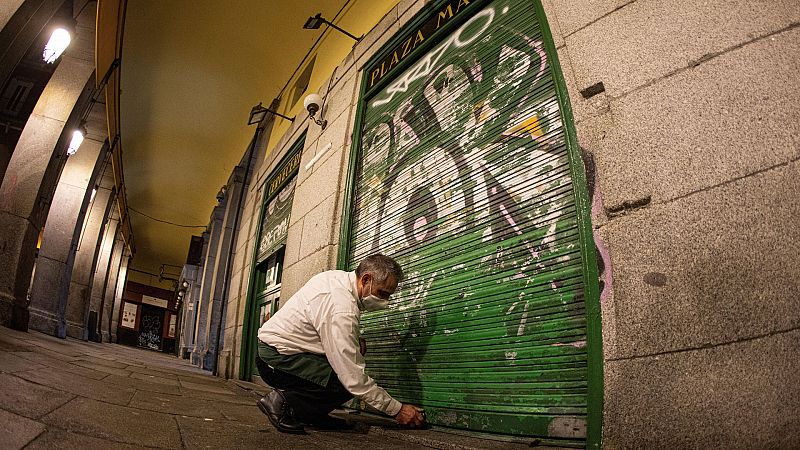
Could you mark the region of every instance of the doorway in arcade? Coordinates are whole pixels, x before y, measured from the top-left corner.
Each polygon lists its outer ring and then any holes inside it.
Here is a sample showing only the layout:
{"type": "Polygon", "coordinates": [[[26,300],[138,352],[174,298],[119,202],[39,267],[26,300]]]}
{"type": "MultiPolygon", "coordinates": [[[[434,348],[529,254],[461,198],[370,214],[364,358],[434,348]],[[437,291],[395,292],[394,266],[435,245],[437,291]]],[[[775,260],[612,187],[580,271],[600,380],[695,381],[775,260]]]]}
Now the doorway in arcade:
{"type": "MultiPolygon", "coordinates": [[[[277,311],[280,306],[280,299],[281,279],[285,249],[285,245],[281,245],[280,249],[272,254],[265,260],[258,264],[256,268],[255,292],[255,296],[254,300],[257,313],[257,323],[256,330],[268,320],[277,311]]],[[[259,376],[258,372],[253,365],[252,376],[259,376]]]]}
{"type": "Polygon", "coordinates": [[[350,271],[366,256],[377,251],[397,258],[407,275],[386,311],[365,313],[360,326],[370,348],[366,356],[368,372],[398,400],[422,405],[431,424],[500,434],[536,437],[549,445],[590,446],[598,445],[602,373],[589,360],[599,355],[599,299],[586,186],[572,127],[568,102],[551,37],[539,1],[434,2],[366,66],[361,104],[351,177],[354,193],[339,266],[350,271]],[[398,47],[424,33],[424,45],[395,68],[398,47]]]}
{"type": "Polygon", "coordinates": [[[121,344],[170,353],[175,352],[178,313],[173,292],[128,280],[123,296],[119,313],[117,333],[117,342],[121,344]]]}
{"type": "Polygon", "coordinates": [[[280,305],[280,292],[286,241],[295,184],[294,177],[281,191],[267,202],[264,208],[259,246],[254,273],[252,287],[251,310],[253,314],[249,329],[252,334],[250,338],[251,346],[248,350],[248,372],[250,378],[259,376],[254,362],[257,355],[257,331],[277,310],[280,305]]]}
{"type": "Polygon", "coordinates": [[[143,304],[141,313],[142,315],[139,334],[138,345],[153,350],[161,350],[162,346],[162,334],[164,314],[159,308],[149,305],[143,304]]]}
{"type": "Polygon", "coordinates": [[[257,353],[257,330],[280,308],[280,295],[285,249],[296,182],[304,141],[304,134],[295,143],[267,180],[264,186],[265,191],[258,234],[258,246],[254,254],[253,272],[251,276],[247,307],[245,311],[240,366],[240,378],[248,381],[259,376],[255,364],[257,353]]]}

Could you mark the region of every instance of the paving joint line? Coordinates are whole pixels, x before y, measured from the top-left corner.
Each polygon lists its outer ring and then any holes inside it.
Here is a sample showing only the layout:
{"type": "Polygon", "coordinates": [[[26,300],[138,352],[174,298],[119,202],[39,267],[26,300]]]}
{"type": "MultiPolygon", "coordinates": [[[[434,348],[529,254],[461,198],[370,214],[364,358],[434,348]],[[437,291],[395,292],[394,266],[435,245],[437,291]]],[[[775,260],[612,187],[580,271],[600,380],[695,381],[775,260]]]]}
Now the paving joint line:
{"type": "Polygon", "coordinates": [[[172,415],[173,419],[177,429],[178,429],[179,435],[181,442],[181,447],[182,449],[186,449],[188,448],[183,431],[177,419],[177,415],[172,415]]]}
{"type": "MultiPolygon", "coordinates": [[[[135,388],[130,400],[124,405],[90,397],[37,382],[29,380],[23,377],[18,376],[14,373],[7,373],[26,382],[27,382],[49,389],[65,393],[74,396],[63,404],[42,416],[49,414],[70,402],[79,397],[85,399],[108,405],[125,408],[135,409],[139,411],[164,414],[172,416],[184,415],[186,414],[164,412],[156,410],[152,410],[129,405],[137,392],[144,392],[154,394],[176,395],[182,397],[198,400],[198,399],[191,396],[186,396],[181,393],[177,394],[169,393],[165,393],[135,388]]],[[[231,402],[224,402],[234,405],[238,405],[247,406],[243,404],[231,402]]],[[[213,400],[199,398],[204,401],[213,402],[213,400]]],[[[27,415],[22,417],[30,418],[27,415]]],[[[220,414],[224,416],[220,410],[220,414]]],[[[194,416],[186,416],[189,417],[196,417],[194,416]]],[[[21,414],[13,413],[19,415],[21,414]]]]}
{"type": "Polygon", "coordinates": [[[800,160],[800,156],[795,156],[795,157],[783,162],[779,163],[763,168],[754,171],[716,184],[711,186],[668,199],[662,202],[658,202],[659,205],[689,197],[698,193],[704,192],[733,183],[738,181],[783,167],[800,160]]]}
{"type": "Polygon", "coordinates": [[[606,207],[602,208],[608,220],[605,223],[593,226],[594,231],[604,229],[618,219],[632,216],[644,210],[650,209],[655,206],[663,206],[704,192],[708,192],[718,188],[723,187],[748,178],[782,168],[796,162],[800,161],[800,156],[796,156],[786,161],[753,171],[710,186],[695,190],[678,196],[663,200],[654,202],[648,204],[637,208],[624,210],[615,214],[610,213],[606,207]]]}
{"type": "Polygon", "coordinates": [[[584,25],[569,33],[570,34],[563,35],[564,40],[569,37],[590,26],[608,16],[636,2],[638,0],[631,0],[626,3],[622,5],[616,7],[612,10],[606,13],[584,25]]]}
{"type": "Polygon", "coordinates": [[[681,349],[664,351],[645,355],[637,355],[626,357],[610,358],[606,361],[627,361],[656,356],[668,355],[687,352],[711,349],[732,345],[749,342],[789,333],[800,330],[800,325],[786,330],[778,330],[763,334],[745,338],[734,341],[730,341],[714,344],[709,343],[698,346],[681,349]]]}
{"type": "Polygon", "coordinates": [[[661,81],[700,66],[721,56],[750,45],[793,29],[800,26],[800,22],[792,22],[787,26],[740,43],[715,52],[708,53],[693,61],[689,61],[688,65],[678,68],[659,77],[649,80],[644,83],[616,96],[608,96],[608,102],[619,100],[641,90],[656,84],[661,81]]]}

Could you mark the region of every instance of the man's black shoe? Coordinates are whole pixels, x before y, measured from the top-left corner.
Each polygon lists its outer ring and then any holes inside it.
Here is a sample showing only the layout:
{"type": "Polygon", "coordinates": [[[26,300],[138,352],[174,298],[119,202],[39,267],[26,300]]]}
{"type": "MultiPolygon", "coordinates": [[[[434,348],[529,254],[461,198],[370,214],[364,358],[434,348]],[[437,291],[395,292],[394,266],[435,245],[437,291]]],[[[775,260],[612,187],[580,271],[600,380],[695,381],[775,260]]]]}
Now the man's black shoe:
{"type": "Polygon", "coordinates": [[[341,430],[339,431],[351,430],[355,428],[354,424],[342,419],[329,416],[326,415],[307,424],[310,427],[322,430],[341,430]]]}
{"type": "Polygon", "coordinates": [[[264,413],[275,428],[281,432],[293,434],[305,434],[303,424],[294,419],[289,406],[286,402],[283,394],[274,389],[271,393],[257,402],[259,409],[264,413]]]}

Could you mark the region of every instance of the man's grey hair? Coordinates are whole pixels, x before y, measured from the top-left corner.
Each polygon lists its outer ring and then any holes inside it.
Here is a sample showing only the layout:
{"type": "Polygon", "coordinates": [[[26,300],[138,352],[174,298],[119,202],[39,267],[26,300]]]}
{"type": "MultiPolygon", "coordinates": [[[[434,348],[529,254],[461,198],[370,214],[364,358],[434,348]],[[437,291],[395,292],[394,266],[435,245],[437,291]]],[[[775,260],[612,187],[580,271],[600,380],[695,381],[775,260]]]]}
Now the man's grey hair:
{"type": "Polygon", "coordinates": [[[393,258],[380,254],[373,254],[362,260],[356,269],[356,273],[357,277],[361,277],[365,273],[371,273],[378,283],[385,282],[390,275],[394,277],[398,283],[402,280],[404,275],[401,266],[393,258]]]}

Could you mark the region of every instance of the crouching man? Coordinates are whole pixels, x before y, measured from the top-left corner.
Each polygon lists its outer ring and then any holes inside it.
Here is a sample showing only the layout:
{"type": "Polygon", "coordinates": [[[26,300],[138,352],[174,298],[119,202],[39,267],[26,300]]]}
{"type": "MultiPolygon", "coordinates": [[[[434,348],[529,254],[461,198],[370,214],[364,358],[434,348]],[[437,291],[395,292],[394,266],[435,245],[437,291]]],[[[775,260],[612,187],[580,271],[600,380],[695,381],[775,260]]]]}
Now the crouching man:
{"type": "Polygon", "coordinates": [[[403,404],[393,398],[370,377],[365,372],[365,343],[360,337],[359,325],[361,312],[385,309],[403,276],[402,269],[396,261],[384,255],[376,254],[366,258],[360,263],[355,272],[327,271],[313,277],[275,314],[258,331],[259,344],[256,364],[261,378],[275,390],[257,402],[258,406],[278,431],[299,434],[304,433],[304,425],[330,429],[346,429],[351,427],[346,421],[328,416],[331,411],[354,396],[358,397],[374,408],[394,418],[400,425],[419,426],[425,421],[422,410],[410,404],[403,404]]]}

